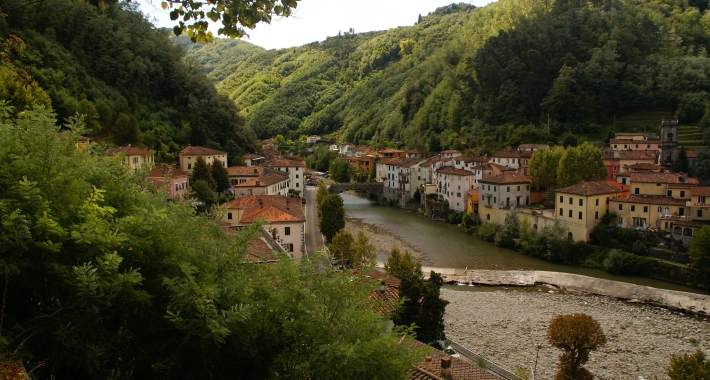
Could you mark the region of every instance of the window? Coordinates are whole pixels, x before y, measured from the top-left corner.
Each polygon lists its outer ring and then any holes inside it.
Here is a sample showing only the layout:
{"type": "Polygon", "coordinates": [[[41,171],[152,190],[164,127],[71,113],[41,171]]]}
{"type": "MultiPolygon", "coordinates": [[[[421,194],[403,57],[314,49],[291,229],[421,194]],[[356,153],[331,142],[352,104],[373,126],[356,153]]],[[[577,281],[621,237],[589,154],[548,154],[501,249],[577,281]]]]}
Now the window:
{"type": "Polygon", "coordinates": [[[301,184],[297,183],[296,184],[297,189],[299,187],[301,187],[299,185],[301,184]]]}
{"type": "Polygon", "coordinates": [[[288,244],[288,248],[289,252],[293,252],[294,250],[294,245],[292,244],[288,244]]]}
{"type": "Polygon", "coordinates": [[[493,199],[494,204],[495,203],[497,202],[497,198],[495,196],[493,199]]]}
{"type": "Polygon", "coordinates": [[[681,207],[680,209],[679,207],[679,216],[684,216],[685,212],[685,209],[681,207]]]}
{"type": "Polygon", "coordinates": [[[599,212],[597,212],[599,211],[595,212],[595,219],[599,219],[599,212]]]}
{"type": "Polygon", "coordinates": [[[583,219],[583,212],[579,212],[578,219],[581,219],[579,220],[583,219]]]}
{"type": "Polygon", "coordinates": [[[580,198],[579,201],[579,206],[583,206],[583,199],[580,198]]]}
{"type": "Polygon", "coordinates": [[[563,198],[564,200],[563,196],[560,196],[560,203],[563,203],[563,198]]]}
{"type": "Polygon", "coordinates": [[[285,227],[284,230],[284,234],[287,236],[291,235],[290,234],[290,227],[285,227]]]}
{"type": "Polygon", "coordinates": [[[563,216],[564,212],[563,208],[560,208],[559,211],[559,215],[562,216],[563,216]]]}
{"type": "Polygon", "coordinates": [[[699,196],[698,199],[698,203],[700,203],[704,204],[705,202],[705,196],[699,196]]]}
{"type": "Polygon", "coordinates": [[[702,214],[702,210],[698,210],[697,212],[697,216],[700,217],[704,216],[702,214]]]}
{"type": "Polygon", "coordinates": [[[521,187],[519,186],[517,186],[517,191],[520,191],[521,189],[521,187]]]}
{"type": "Polygon", "coordinates": [[[599,206],[599,199],[596,199],[595,202],[596,204],[594,205],[599,206]]]}
{"type": "Polygon", "coordinates": [[[569,204],[572,205],[573,203],[573,199],[571,196],[569,199],[569,204]]]}
{"type": "Polygon", "coordinates": [[[493,191],[497,191],[497,187],[495,186],[494,185],[493,191]]]}
{"type": "Polygon", "coordinates": [[[232,214],[231,212],[227,214],[227,219],[230,220],[232,219],[232,214]]]}
{"type": "Polygon", "coordinates": [[[298,179],[299,177],[299,176],[297,173],[295,178],[298,179]]]}
{"type": "Polygon", "coordinates": [[[640,194],[640,188],[635,188],[634,193],[635,194],[640,194]]]}
{"type": "Polygon", "coordinates": [[[631,207],[631,211],[635,211],[635,205],[632,205],[631,207]]]}
{"type": "Polygon", "coordinates": [[[660,206],[657,207],[657,212],[661,213],[662,211],[662,207],[660,206]]]}
{"type": "Polygon", "coordinates": [[[487,221],[490,221],[490,214],[487,214],[487,218],[486,216],[487,221]]]}
{"type": "Polygon", "coordinates": [[[570,218],[573,217],[573,212],[574,211],[570,210],[569,209],[568,214],[570,218]]]}
{"type": "Polygon", "coordinates": [[[507,192],[510,192],[510,186],[507,186],[507,192]]]}
{"type": "Polygon", "coordinates": [[[643,212],[648,212],[648,206],[644,206],[643,208],[643,212]]]}
{"type": "Polygon", "coordinates": [[[619,210],[623,210],[623,204],[619,204],[619,210]]]}
{"type": "Polygon", "coordinates": [[[188,163],[188,169],[191,169],[191,163],[188,163]]]}
{"type": "Polygon", "coordinates": [[[667,196],[671,197],[672,195],[672,190],[668,190],[667,192],[667,196]]]}
{"type": "Polygon", "coordinates": [[[683,198],[685,197],[685,191],[680,191],[680,197],[683,198]]]}
{"type": "Polygon", "coordinates": [[[530,186],[528,185],[526,185],[526,190],[530,191],[528,190],[530,190],[530,186]]]}

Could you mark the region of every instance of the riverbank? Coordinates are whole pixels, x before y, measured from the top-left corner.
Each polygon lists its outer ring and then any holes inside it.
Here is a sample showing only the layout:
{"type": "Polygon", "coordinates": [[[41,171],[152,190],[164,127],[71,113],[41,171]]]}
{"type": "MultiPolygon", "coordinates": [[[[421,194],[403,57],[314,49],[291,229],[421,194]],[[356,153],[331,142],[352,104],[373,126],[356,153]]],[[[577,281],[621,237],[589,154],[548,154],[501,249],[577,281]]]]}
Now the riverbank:
{"type": "Polygon", "coordinates": [[[648,305],[632,304],[601,296],[560,293],[556,290],[552,293],[525,290],[493,291],[470,291],[471,287],[459,287],[463,290],[442,289],[441,296],[451,303],[447,306],[445,320],[447,337],[514,372],[519,365],[530,369],[535,361],[537,346],[541,345],[536,375],[536,379],[553,379],[557,368],[557,358],[560,351],[548,345],[545,336],[549,322],[554,316],[562,314],[583,313],[589,314],[599,322],[607,338],[607,345],[592,353],[587,367],[598,379],[635,379],[639,376],[649,379],[667,379],[665,371],[673,354],[692,353],[698,348],[710,353],[710,323],[703,318],[691,317],[679,313],[648,305]]]}
{"type": "Polygon", "coordinates": [[[401,251],[408,250],[424,264],[430,264],[431,262],[421,250],[382,227],[371,224],[366,222],[360,218],[345,217],[345,226],[344,230],[349,232],[355,236],[362,230],[367,236],[370,242],[375,248],[378,254],[378,261],[385,261],[393,247],[398,247],[401,251]]]}

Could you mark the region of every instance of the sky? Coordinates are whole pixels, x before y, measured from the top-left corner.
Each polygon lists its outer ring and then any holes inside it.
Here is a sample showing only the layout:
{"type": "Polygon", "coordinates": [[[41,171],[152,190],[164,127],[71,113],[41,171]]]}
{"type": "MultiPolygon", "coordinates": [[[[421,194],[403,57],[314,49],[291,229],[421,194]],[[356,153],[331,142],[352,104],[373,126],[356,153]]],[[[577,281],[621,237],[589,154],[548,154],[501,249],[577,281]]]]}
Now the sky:
{"type": "MultiPolygon", "coordinates": [[[[287,18],[274,18],[270,24],[260,23],[252,30],[247,30],[248,37],[243,38],[249,42],[267,49],[277,49],[303,45],[315,41],[324,41],[327,37],[337,35],[339,31],[345,32],[352,28],[357,33],[394,28],[400,26],[412,26],[417,20],[420,13],[423,17],[439,7],[459,1],[482,7],[492,0],[300,0],[294,14],[287,18]]],[[[140,5],[140,9],[158,27],[173,27],[176,23],[169,20],[168,12],[161,9],[159,0],[137,0],[140,5]]],[[[217,28],[209,28],[216,35],[217,28]]]]}

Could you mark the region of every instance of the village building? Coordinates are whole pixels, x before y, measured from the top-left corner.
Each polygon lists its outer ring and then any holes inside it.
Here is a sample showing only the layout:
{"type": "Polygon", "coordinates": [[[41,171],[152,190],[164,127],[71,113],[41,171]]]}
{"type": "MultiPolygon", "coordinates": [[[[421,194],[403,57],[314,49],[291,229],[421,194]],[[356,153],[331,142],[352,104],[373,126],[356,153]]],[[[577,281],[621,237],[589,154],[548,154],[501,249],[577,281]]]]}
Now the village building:
{"type": "Polygon", "coordinates": [[[418,165],[426,160],[419,158],[413,158],[411,159],[404,159],[398,166],[398,181],[400,193],[399,204],[400,208],[407,208],[407,203],[415,197],[415,193],[419,192],[419,186],[425,183],[421,179],[421,169],[418,165]]]}
{"type": "Polygon", "coordinates": [[[381,158],[376,162],[376,167],[378,178],[382,178],[383,188],[383,196],[388,201],[398,202],[400,195],[399,185],[398,166],[404,159],[400,157],[394,158],[381,158]]]}
{"type": "Polygon", "coordinates": [[[265,157],[259,154],[255,154],[251,153],[253,154],[248,154],[242,155],[242,159],[243,159],[246,166],[255,166],[264,162],[265,162],[265,157]]]}
{"type": "Polygon", "coordinates": [[[499,224],[503,224],[505,220],[505,211],[511,207],[516,207],[527,206],[531,204],[530,193],[530,181],[528,176],[513,172],[505,172],[507,173],[484,178],[479,181],[479,216],[480,220],[499,224]]]}
{"type": "Polygon", "coordinates": [[[112,156],[122,156],[122,163],[134,174],[143,169],[150,170],[155,166],[154,153],[148,150],[132,147],[130,143],[127,146],[110,149],[107,150],[107,155],[112,156]]]}
{"type": "Polygon", "coordinates": [[[667,173],[645,172],[630,172],[629,180],[631,189],[631,194],[638,195],[659,195],[685,199],[689,199],[690,195],[690,188],[698,185],[698,181],[683,173],[667,173]]]}
{"type": "Polygon", "coordinates": [[[635,150],[642,150],[657,151],[659,150],[660,140],[643,140],[625,139],[615,138],[610,140],[610,148],[616,151],[635,150]]]}
{"type": "Polygon", "coordinates": [[[411,149],[413,150],[406,151],[405,154],[405,158],[423,158],[424,152],[418,149],[411,149]]]}
{"type": "Polygon", "coordinates": [[[681,242],[685,247],[689,246],[692,239],[696,232],[706,226],[710,226],[710,187],[693,187],[690,191],[690,200],[686,202],[686,206],[690,206],[690,211],[689,215],[679,216],[666,216],[662,217],[662,221],[664,229],[670,232],[673,239],[681,242]]]}
{"type": "Polygon", "coordinates": [[[588,241],[591,232],[609,210],[609,201],[623,197],[629,196],[629,187],[614,181],[606,181],[584,182],[555,190],[557,217],[569,231],[570,236],[576,241],[588,241]]]}
{"type": "Polygon", "coordinates": [[[362,156],[360,157],[341,157],[338,159],[349,162],[353,169],[354,173],[360,173],[369,174],[372,170],[375,164],[375,156],[362,156]]]}
{"type": "Polygon", "coordinates": [[[264,169],[260,167],[246,166],[232,166],[227,168],[227,173],[229,181],[231,185],[235,185],[240,184],[259,177],[264,174],[264,169]]]}
{"type": "Polygon", "coordinates": [[[279,173],[269,172],[257,178],[249,180],[232,186],[236,197],[263,195],[271,195],[288,196],[289,190],[289,176],[285,173],[279,173]]]}
{"type": "Polygon", "coordinates": [[[545,144],[531,144],[523,143],[525,144],[520,144],[517,149],[522,153],[523,152],[528,152],[532,153],[540,149],[547,148],[549,149],[549,145],[545,144]]]}
{"type": "Polygon", "coordinates": [[[79,136],[76,143],[75,144],[75,148],[76,148],[81,151],[87,150],[89,147],[90,143],[92,139],[88,137],[84,136],[79,136]]]}
{"type": "Polygon", "coordinates": [[[184,199],[189,193],[189,177],[188,173],[180,170],[176,170],[166,166],[162,166],[148,171],[146,178],[147,180],[156,184],[159,190],[164,190],[167,192],[166,197],[168,199],[184,199]]]}
{"type": "Polygon", "coordinates": [[[320,136],[316,135],[311,135],[306,138],[307,144],[314,144],[321,139],[320,136]]]}
{"type": "Polygon", "coordinates": [[[286,252],[293,255],[295,259],[300,260],[305,250],[304,240],[305,236],[305,214],[300,200],[281,196],[247,196],[237,198],[220,206],[223,211],[222,221],[226,224],[233,227],[243,227],[248,226],[258,221],[263,221],[266,229],[275,241],[284,248],[286,252]]]}
{"type": "Polygon", "coordinates": [[[645,194],[639,195],[631,194],[631,195],[610,201],[610,205],[609,210],[615,212],[619,217],[619,225],[622,227],[631,227],[643,229],[666,229],[671,227],[671,217],[682,217],[688,215],[690,210],[686,206],[687,200],[661,195],[651,195],[645,194]]]}
{"type": "Polygon", "coordinates": [[[279,150],[280,144],[274,139],[266,139],[261,141],[261,147],[262,151],[266,151],[270,150],[277,151],[279,150]]]}
{"type": "Polygon", "coordinates": [[[475,190],[471,190],[467,191],[467,201],[466,212],[477,214],[478,214],[478,199],[479,193],[478,189],[473,189],[475,190]]]}
{"type": "Polygon", "coordinates": [[[516,169],[520,167],[521,152],[516,149],[511,149],[509,150],[501,150],[497,152],[490,157],[492,158],[491,162],[500,165],[516,169]]]}
{"type": "Polygon", "coordinates": [[[305,189],[306,165],[304,161],[297,160],[293,155],[290,159],[284,158],[278,159],[261,164],[260,166],[263,167],[280,171],[286,173],[289,177],[289,189],[293,192],[299,194],[305,189]]]}
{"type": "Polygon", "coordinates": [[[461,156],[462,154],[460,151],[456,150],[446,150],[439,153],[438,156],[443,159],[449,159],[461,156]]]}
{"type": "Polygon", "coordinates": [[[196,163],[198,157],[202,157],[205,162],[210,166],[216,159],[226,168],[228,167],[227,152],[199,146],[193,146],[189,145],[183,149],[179,153],[180,169],[190,174],[193,172],[195,161],[196,163]]]}
{"type": "Polygon", "coordinates": [[[391,158],[395,157],[399,157],[404,158],[405,154],[404,155],[404,151],[396,149],[388,148],[384,149],[383,149],[378,152],[379,157],[391,158]]]}

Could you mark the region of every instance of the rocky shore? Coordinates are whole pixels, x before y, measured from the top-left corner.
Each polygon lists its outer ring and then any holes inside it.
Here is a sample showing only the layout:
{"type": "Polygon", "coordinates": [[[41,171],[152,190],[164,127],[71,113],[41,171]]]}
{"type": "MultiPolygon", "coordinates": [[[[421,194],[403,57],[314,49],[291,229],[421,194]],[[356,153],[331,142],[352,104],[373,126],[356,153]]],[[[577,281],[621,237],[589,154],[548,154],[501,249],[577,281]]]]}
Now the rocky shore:
{"type": "Polygon", "coordinates": [[[402,251],[406,250],[410,251],[413,255],[421,260],[422,264],[426,265],[428,262],[426,255],[410,243],[394,235],[382,227],[364,222],[362,219],[345,217],[345,230],[356,236],[361,230],[365,232],[368,237],[371,244],[373,244],[380,258],[378,260],[386,259],[393,247],[397,247],[402,251]]]}
{"type": "Polygon", "coordinates": [[[693,352],[698,348],[710,353],[710,322],[703,318],[694,317],[652,306],[628,303],[602,296],[566,294],[554,289],[551,293],[533,288],[523,288],[494,291],[471,291],[469,286],[460,290],[442,289],[442,297],[451,302],[447,307],[445,319],[447,337],[514,372],[518,366],[532,368],[536,358],[537,346],[541,345],[535,379],[553,379],[557,368],[557,356],[561,352],[547,344],[545,336],[549,321],[555,316],[560,314],[583,313],[589,314],[599,322],[607,337],[607,345],[592,353],[587,368],[599,379],[635,379],[639,376],[649,379],[667,379],[666,370],[672,355],[693,352]]]}

